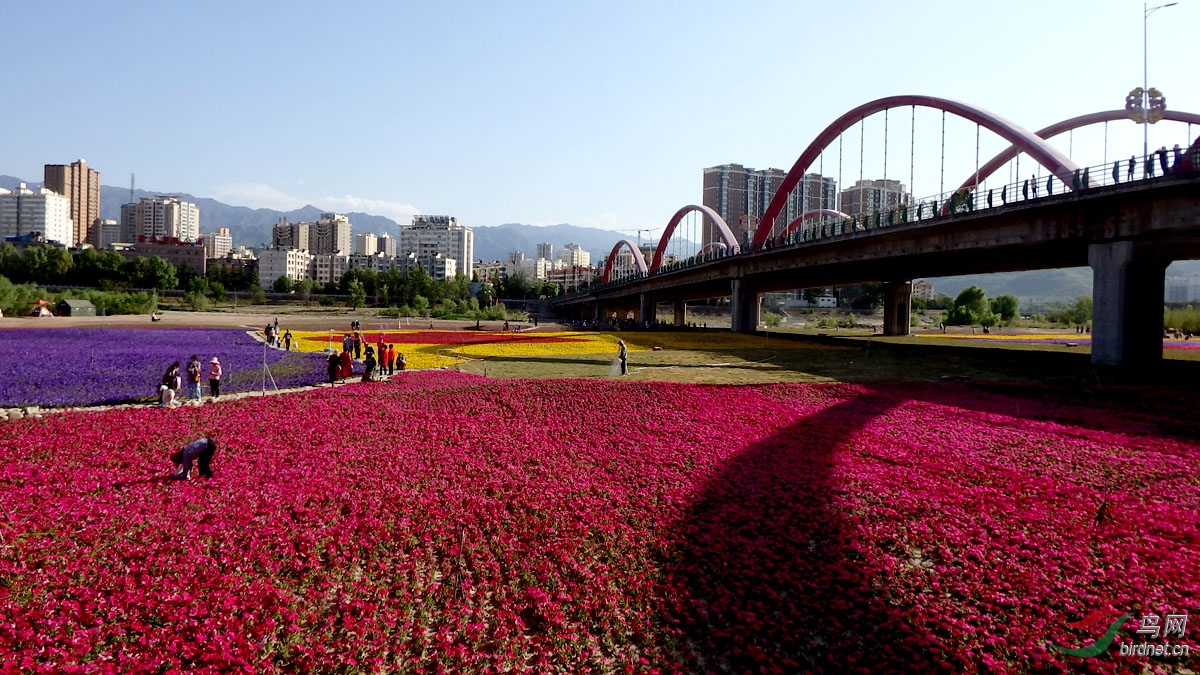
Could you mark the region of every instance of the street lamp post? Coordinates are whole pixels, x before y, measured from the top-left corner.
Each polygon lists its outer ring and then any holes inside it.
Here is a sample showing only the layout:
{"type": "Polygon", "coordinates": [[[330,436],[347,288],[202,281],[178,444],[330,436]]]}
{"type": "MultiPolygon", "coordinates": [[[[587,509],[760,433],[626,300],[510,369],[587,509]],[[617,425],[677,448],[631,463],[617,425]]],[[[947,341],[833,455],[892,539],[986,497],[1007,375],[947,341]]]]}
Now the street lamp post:
{"type": "Polygon", "coordinates": [[[1148,156],[1148,125],[1156,122],[1162,118],[1162,113],[1165,109],[1165,99],[1159,90],[1148,88],[1148,19],[1151,14],[1160,9],[1176,5],[1177,1],[1149,8],[1144,1],[1143,8],[1143,87],[1134,90],[1127,98],[1126,106],[1130,113],[1131,118],[1143,125],[1143,157],[1148,156]]]}

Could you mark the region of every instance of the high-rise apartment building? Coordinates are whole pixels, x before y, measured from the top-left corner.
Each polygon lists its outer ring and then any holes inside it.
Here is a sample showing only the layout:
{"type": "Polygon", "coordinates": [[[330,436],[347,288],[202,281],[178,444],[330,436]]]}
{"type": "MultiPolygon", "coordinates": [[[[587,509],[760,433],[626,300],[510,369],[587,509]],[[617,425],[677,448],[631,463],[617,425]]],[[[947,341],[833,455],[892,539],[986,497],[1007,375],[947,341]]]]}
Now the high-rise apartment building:
{"type": "Polygon", "coordinates": [[[68,197],[46,188],[32,190],[21,182],[15,191],[0,189],[0,243],[7,237],[27,236],[36,233],[41,234],[46,240],[69,246],[75,231],[69,214],[71,205],[68,197]]]}
{"type": "Polygon", "coordinates": [[[353,253],[359,255],[371,255],[378,252],[378,237],[373,233],[361,233],[354,236],[354,248],[353,253]]]}
{"type": "Polygon", "coordinates": [[[558,259],[564,262],[567,268],[587,267],[590,266],[590,253],[577,244],[569,243],[562,247],[558,255],[558,259]]]}
{"type": "MultiPolygon", "coordinates": [[[[727,164],[703,169],[703,204],[717,212],[744,242],[756,227],[786,176],[786,172],[773,168],[757,170],[738,164],[727,164]]],[[[819,209],[835,209],[837,204],[836,180],[815,173],[805,174],[790,194],[784,208],[776,220],[776,229],[781,230],[788,223],[808,211],[819,209]]],[[[716,232],[706,220],[702,243],[706,244],[716,240],[716,232]]]]}
{"type": "Polygon", "coordinates": [[[285,218],[281,218],[272,228],[272,247],[310,251],[309,233],[310,223],[289,223],[285,218]]]}
{"type": "Polygon", "coordinates": [[[122,223],[131,241],[135,241],[139,238],[173,238],[187,242],[193,242],[199,239],[199,208],[194,204],[183,201],[179,196],[158,196],[151,198],[141,198],[139,202],[122,205],[122,223]]]}
{"type": "Polygon", "coordinates": [[[539,243],[537,246],[537,259],[553,260],[553,245],[550,243],[539,243]]]}
{"type": "Polygon", "coordinates": [[[898,205],[911,205],[911,198],[902,182],[895,180],[858,180],[853,186],[842,191],[840,199],[841,211],[851,216],[870,215],[876,212],[885,213],[898,205]]]}
{"type": "Polygon", "coordinates": [[[459,225],[454,217],[439,215],[413,216],[412,226],[400,228],[397,256],[414,260],[433,274],[440,270],[451,275],[459,271],[471,280],[473,269],[473,232],[470,228],[459,225]],[[455,260],[454,266],[439,262],[438,258],[455,260]]]}
{"type": "Polygon", "coordinates": [[[347,216],[330,213],[324,213],[317,222],[310,224],[309,231],[309,239],[310,251],[316,255],[335,254],[349,255],[352,251],[352,227],[347,216]]]}
{"type": "Polygon", "coordinates": [[[73,246],[88,241],[92,226],[99,218],[100,208],[100,173],[87,167],[85,160],[81,159],[69,165],[45,165],[43,187],[68,198],[70,202],[69,216],[73,224],[73,231],[71,239],[67,244],[73,246]]]}
{"type": "Polygon", "coordinates": [[[207,258],[222,258],[229,254],[233,247],[231,234],[228,228],[218,228],[216,233],[204,233],[200,237],[205,249],[205,254],[207,258]]]}
{"type": "Polygon", "coordinates": [[[396,257],[397,241],[396,237],[389,235],[380,235],[377,239],[377,247],[376,252],[381,253],[388,257],[396,257]]]}

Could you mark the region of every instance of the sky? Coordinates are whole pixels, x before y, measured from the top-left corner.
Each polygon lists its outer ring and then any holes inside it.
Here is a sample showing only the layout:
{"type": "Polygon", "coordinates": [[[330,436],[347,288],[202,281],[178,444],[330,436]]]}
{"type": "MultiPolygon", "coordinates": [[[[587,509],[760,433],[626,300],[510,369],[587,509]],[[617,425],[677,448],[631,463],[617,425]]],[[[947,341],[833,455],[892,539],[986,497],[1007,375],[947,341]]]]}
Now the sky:
{"type": "MultiPolygon", "coordinates": [[[[5,64],[0,172],[39,182],[45,163],[66,164],[83,157],[107,185],[125,186],[136,172],[138,189],[211,197],[230,204],[287,210],[310,204],[336,212],[362,211],[406,222],[416,213],[453,215],[466,226],[568,224],[625,231],[661,230],[678,207],[701,202],[702,168],[725,163],[789,169],[809,143],[843,112],[885,95],[922,94],[968,102],[1032,130],[1078,115],[1123,107],[1125,95],[1143,81],[1143,4],[1126,0],[892,1],[877,0],[716,2],[672,0],[384,2],[66,2],[6,7],[0,61],[5,64]]],[[[949,119],[943,148],[940,112],[904,109],[869,118],[823,154],[818,169],[845,184],[863,178],[899,178],[916,195],[934,195],[1008,144],[985,130],[965,121],[949,119]]],[[[1169,109],[1200,112],[1200,83],[1190,45],[1200,21],[1200,0],[1181,0],[1149,16],[1148,84],[1164,91],[1169,109]]],[[[1141,127],[1126,121],[1078,132],[1055,143],[1082,165],[1142,152],[1141,127]]],[[[1162,122],[1150,128],[1150,148],[1187,142],[1185,125],[1162,122]]],[[[1003,177],[1037,172],[1028,159],[1003,177]]]]}

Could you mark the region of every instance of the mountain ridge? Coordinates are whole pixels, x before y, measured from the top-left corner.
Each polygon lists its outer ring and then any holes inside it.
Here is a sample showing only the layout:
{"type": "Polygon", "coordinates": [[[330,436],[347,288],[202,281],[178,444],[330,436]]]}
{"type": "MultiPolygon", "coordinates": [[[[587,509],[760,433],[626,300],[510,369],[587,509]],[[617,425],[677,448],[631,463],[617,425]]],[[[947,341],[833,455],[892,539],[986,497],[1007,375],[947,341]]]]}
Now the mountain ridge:
{"type": "MultiPolygon", "coordinates": [[[[498,225],[469,225],[474,232],[474,257],[478,260],[506,260],[512,251],[520,250],[528,257],[535,257],[538,243],[553,243],[556,252],[566,243],[578,244],[591,254],[593,264],[608,254],[614,245],[626,236],[614,231],[576,226],[565,223],[547,226],[506,223],[498,225]]],[[[1048,303],[1092,294],[1091,270],[1085,267],[1003,273],[995,273],[924,279],[933,285],[935,292],[955,296],[968,285],[980,286],[991,297],[1006,294],[1016,295],[1023,302],[1048,303]]],[[[202,231],[211,232],[220,227],[229,227],[235,245],[255,246],[270,242],[272,226],[282,217],[291,222],[313,221],[329,211],[310,204],[290,211],[229,205],[210,198],[199,197],[183,192],[134,190],[133,199],[173,194],[196,204],[200,210],[202,231]]],[[[397,235],[401,224],[386,217],[359,212],[344,213],[349,218],[355,233],[368,232],[397,235]]],[[[129,202],[129,188],[101,185],[101,218],[119,220],[120,205],[129,202]]],[[[1167,276],[1200,275],[1200,261],[1177,261],[1168,268],[1167,276]]],[[[20,181],[36,189],[41,183],[22,180],[12,176],[0,175],[0,188],[14,189],[20,181]]]]}

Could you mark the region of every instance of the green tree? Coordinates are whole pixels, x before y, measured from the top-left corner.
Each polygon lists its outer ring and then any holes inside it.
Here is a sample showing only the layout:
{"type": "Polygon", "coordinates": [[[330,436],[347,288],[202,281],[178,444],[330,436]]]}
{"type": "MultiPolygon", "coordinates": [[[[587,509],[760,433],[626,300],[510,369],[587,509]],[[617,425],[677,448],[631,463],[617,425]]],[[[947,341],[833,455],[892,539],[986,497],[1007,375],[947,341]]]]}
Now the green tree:
{"type": "Polygon", "coordinates": [[[352,279],[347,286],[347,290],[350,296],[349,305],[356,310],[363,306],[367,293],[365,288],[361,281],[357,279],[352,279]]]}
{"type": "Polygon", "coordinates": [[[1019,302],[1018,298],[1010,294],[1005,294],[990,300],[990,308],[992,313],[998,315],[1002,321],[1009,321],[1017,316],[1019,309],[1019,302]]]}
{"type": "Polygon", "coordinates": [[[299,295],[301,300],[308,306],[313,292],[315,288],[316,282],[310,278],[305,278],[295,286],[294,290],[299,295]]]}
{"type": "Polygon", "coordinates": [[[953,306],[948,313],[946,323],[953,325],[972,325],[978,323],[985,313],[991,313],[985,292],[977,286],[973,285],[963,289],[955,299],[953,306]]]}
{"type": "Polygon", "coordinates": [[[118,252],[87,248],[73,254],[73,264],[70,276],[74,285],[87,286],[95,286],[108,290],[126,280],[121,270],[124,261],[118,252]]]}
{"type": "Polygon", "coordinates": [[[127,259],[121,268],[132,287],[143,288],[159,290],[177,287],[178,280],[173,266],[160,257],[153,256],[151,257],[139,257],[127,259]]]}
{"type": "Polygon", "coordinates": [[[54,246],[46,245],[42,246],[32,246],[26,249],[21,257],[25,280],[47,284],[56,284],[70,281],[68,274],[73,264],[73,259],[70,253],[65,249],[54,246]]]}
{"type": "Polygon", "coordinates": [[[412,298],[411,307],[418,316],[428,316],[429,312],[429,300],[425,296],[417,295],[412,298]]]}
{"type": "Polygon", "coordinates": [[[218,281],[210,281],[208,285],[209,287],[209,292],[211,296],[215,301],[220,302],[225,300],[227,296],[225,285],[218,281]]]}
{"type": "Polygon", "coordinates": [[[511,299],[523,299],[527,298],[536,291],[537,283],[532,277],[529,271],[524,269],[518,269],[511,273],[502,286],[501,292],[503,297],[511,299]]]}
{"type": "Polygon", "coordinates": [[[274,292],[279,293],[291,293],[293,289],[293,284],[291,279],[287,275],[282,275],[276,279],[272,286],[274,292]]]}
{"type": "Polygon", "coordinates": [[[483,283],[475,296],[480,306],[485,307],[491,306],[494,302],[496,298],[495,289],[491,283],[483,283]]]}
{"type": "Polygon", "coordinates": [[[374,269],[360,268],[353,268],[345,272],[340,278],[339,283],[339,287],[342,293],[350,293],[350,285],[357,280],[363,288],[366,295],[375,295],[377,291],[378,279],[378,274],[374,269]]]}
{"type": "Polygon", "coordinates": [[[539,296],[544,296],[548,298],[552,298],[557,296],[561,293],[559,285],[554,282],[546,281],[541,284],[538,293],[539,296]]]}

